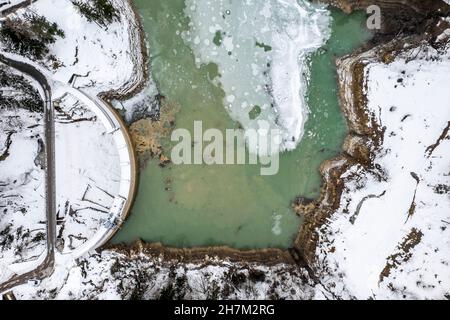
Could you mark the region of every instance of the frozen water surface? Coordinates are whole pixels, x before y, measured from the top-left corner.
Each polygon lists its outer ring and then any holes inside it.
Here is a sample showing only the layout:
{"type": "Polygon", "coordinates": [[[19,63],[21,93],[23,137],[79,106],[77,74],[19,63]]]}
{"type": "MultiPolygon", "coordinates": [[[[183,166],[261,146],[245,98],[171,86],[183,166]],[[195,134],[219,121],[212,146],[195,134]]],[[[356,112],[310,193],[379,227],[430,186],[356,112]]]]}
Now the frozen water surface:
{"type": "MultiPolygon", "coordinates": [[[[330,12],[324,8],[302,0],[270,0],[266,1],[248,0],[244,1],[224,0],[186,0],[185,14],[190,18],[189,30],[183,33],[183,38],[193,49],[197,66],[213,62],[219,66],[220,78],[214,80],[223,87],[225,93],[224,104],[231,117],[242,125],[244,129],[279,129],[282,136],[282,150],[294,150],[302,136],[308,110],[305,96],[309,71],[307,63],[307,56],[325,44],[330,35],[330,12]]],[[[249,145],[250,149],[255,152],[256,145],[249,145]]]]}

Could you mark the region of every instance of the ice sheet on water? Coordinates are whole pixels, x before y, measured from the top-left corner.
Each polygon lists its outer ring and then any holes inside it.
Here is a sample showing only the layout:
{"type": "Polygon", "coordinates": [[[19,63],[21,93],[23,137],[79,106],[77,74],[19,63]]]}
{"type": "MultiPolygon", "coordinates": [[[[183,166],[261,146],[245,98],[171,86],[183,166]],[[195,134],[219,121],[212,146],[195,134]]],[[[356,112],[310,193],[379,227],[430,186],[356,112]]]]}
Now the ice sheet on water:
{"type": "MultiPolygon", "coordinates": [[[[212,62],[218,64],[220,75],[219,81],[225,92],[224,104],[233,119],[241,123],[244,129],[259,129],[264,128],[279,129],[282,137],[282,149],[292,150],[296,147],[302,136],[308,110],[305,97],[308,75],[307,56],[325,43],[330,34],[330,16],[328,10],[321,6],[315,5],[303,0],[213,0],[186,0],[185,14],[190,18],[189,30],[183,33],[183,38],[192,48],[198,66],[212,62]]],[[[250,145],[250,149],[256,152],[258,146],[250,145]]]]}

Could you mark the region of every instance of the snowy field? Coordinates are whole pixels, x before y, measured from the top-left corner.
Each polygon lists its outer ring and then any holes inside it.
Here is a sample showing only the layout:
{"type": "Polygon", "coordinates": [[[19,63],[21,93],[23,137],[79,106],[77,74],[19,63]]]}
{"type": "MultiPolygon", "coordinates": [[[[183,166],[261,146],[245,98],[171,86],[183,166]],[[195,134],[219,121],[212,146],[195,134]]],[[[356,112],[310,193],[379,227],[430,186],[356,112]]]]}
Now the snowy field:
{"type": "Polygon", "coordinates": [[[1,1],[0,2],[0,11],[3,12],[7,10],[11,9],[16,6],[20,5],[25,2],[29,2],[29,0],[3,0],[1,1]]]}
{"type": "Polygon", "coordinates": [[[31,12],[45,16],[48,21],[57,23],[58,27],[64,31],[65,37],[58,37],[55,43],[51,46],[49,54],[55,56],[56,60],[41,61],[47,68],[53,72],[55,80],[68,83],[73,74],[87,76],[78,78],[77,85],[83,87],[94,87],[99,92],[120,88],[134,77],[138,77],[140,73],[134,74],[130,49],[136,46],[130,47],[130,41],[128,20],[124,18],[114,22],[106,28],[95,23],[87,21],[68,0],[40,0],[27,7],[19,10],[13,16],[21,17],[25,14],[31,12]]]}

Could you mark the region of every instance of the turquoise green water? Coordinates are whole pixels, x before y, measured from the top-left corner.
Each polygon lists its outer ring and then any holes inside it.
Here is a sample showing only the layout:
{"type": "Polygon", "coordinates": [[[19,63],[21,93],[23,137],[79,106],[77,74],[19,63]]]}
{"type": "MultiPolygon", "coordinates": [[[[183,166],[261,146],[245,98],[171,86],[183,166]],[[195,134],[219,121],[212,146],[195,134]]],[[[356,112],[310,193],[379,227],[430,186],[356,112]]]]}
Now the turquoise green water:
{"type": "MultiPolygon", "coordinates": [[[[304,137],[296,150],[281,155],[279,173],[274,176],[260,176],[260,165],[236,165],[228,166],[184,165],[159,168],[157,161],[152,160],[141,174],[138,195],[130,218],[113,240],[114,243],[129,242],[139,239],[179,247],[226,245],[238,248],[290,247],[302,221],[291,210],[290,203],[297,195],[313,198],[318,196],[321,184],[318,168],[323,161],[338,154],[347,131],[338,103],[334,58],[348,53],[368,39],[370,34],[362,27],[366,17],[359,13],[348,16],[333,10],[333,33],[326,46],[311,57],[311,77],[308,92],[310,115],[305,127],[304,137]]],[[[143,19],[144,28],[147,33],[151,50],[151,69],[161,94],[165,96],[170,105],[178,105],[179,111],[176,115],[176,127],[192,129],[194,121],[201,120],[204,128],[218,128],[222,130],[238,127],[228,116],[222,102],[224,92],[210,81],[217,75],[217,67],[212,64],[199,68],[195,66],[193,53],[180,36],[180,32],[187,29],[188,20],[183,14],[184,0],[136,0],[136,4],[143,19]]]]}

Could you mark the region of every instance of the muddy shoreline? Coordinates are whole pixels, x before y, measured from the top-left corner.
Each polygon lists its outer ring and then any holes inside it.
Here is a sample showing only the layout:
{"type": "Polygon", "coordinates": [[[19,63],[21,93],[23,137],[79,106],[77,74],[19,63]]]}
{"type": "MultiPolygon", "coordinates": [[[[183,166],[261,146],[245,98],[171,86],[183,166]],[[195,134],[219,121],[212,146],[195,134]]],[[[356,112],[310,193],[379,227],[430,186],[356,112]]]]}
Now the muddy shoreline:
{"type": "MultiPolygon", "coordinates": [[[[450,6],[441,1],[427,0],[383,0],[379,1],[359,0],[323,0],[347,13],[365,8],[370,5],[375,4],[381,7],[383,15],[383,28],[377,31],[372,39],[365,45],[355,50],[353,54],[337,59],[339,86],[339,98],[342,111],[346,119],[349,131],[343,146],[341,155],[325,161],[320,168],[323,183],[320,197],[315,200],[297,204],[296,209],[297,214],[301,214],[305,220],[291,248],[287,250],[276,249],[240,250],[227,247],[192,248],[170,248],[157,243],[136,242],[132,245],[107,245],[99,250],[113,250],[129,256],[140,254],[185,263],[204,263],[213,257],[234,262],[255,262],[267,265],[283,263],[288,264],[296,264],[301,267],[314,270],[320,229],[339,207],[345,181],[340,177],[352,166],[358,164],[366,168],[372,169],[372,161],[383,140],[383,129],[378,126],[374,115],[366,113],[366,98],[364,94],[364,69],[367,62],[376,60],[389,64],[406,41],[417,46],[426,41],[433,45],[433,40],[438,31],[433,29],[430,34],[424,34],[441,16],[450,15],[450,6]]],[[[145,44],[145,34],[140,28],[141,46],[145,44]]],[[[141,27],[140,16],[135,11],[135,16],[141,27]]],[[[149,55],[145,49],[147,60],[149,55]]]]}

